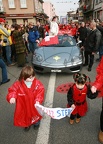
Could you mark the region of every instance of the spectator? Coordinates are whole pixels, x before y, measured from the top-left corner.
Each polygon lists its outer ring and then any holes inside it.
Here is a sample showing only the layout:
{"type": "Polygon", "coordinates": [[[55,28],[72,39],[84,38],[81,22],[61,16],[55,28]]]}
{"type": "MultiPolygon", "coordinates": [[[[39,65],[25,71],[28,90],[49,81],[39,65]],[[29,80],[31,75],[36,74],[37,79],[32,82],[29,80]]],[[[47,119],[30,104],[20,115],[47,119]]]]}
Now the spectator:
{"type": "Polygon", "coordinates": [[[16,64],[14,63],[12,63],[11,60],[11,50],[9,38],[10,34],[10,31],[9,33],[5,27],[4,28],[5,20],[4,19],[0,18],[0,39],[4,40],[3,41],[3,47],[5,50],[6,54],[7,64],[8,66],[12,66],[16,64]]]}
{"type": "Polygon", "coordinates": [[[28,51],[29,54],[30,52],[28,40],[28,27],[26,25],[26,30],[24,34],[23,33],[23,37],[24,43],[28,51]]]}
{"type": "Polygon", "coordinates": [[[86,29],[85,24],[86,23],[82,22],[80,28],[78,30],[78,34],[79,38],[82,42],[80,45],[81,48],[84,44],[85,40],[87,36],[87,27],[86,29]]]}
{"type": "Polygon", "coordinates": [[[11,49],[11,57],[12,61],[16,62],[17,60],[16,61],[16,56],[15,43],[13,36],[13,32],[15,31],[15,26],[13,24],[11,27],[11,38],[12,42],[11,49]]]}
{"type": "Polygon", "coordinates": [[[29,28],[28,35],[29,33],[28,38],[29,46],[30,50],[32,53],[33,55],[34,53],[34,52],[37,47],[37,43],[39,43],[39,39],[38,41],[39,37],[39,32],[38,32],[36,27],[34,26],[32,22],[29,23],[29,28]]]}
{"type": "Polygon", "coordinates": [[[39,21],[37,21],[37,26],[36,26],[39,33],[39,39],[41,42],[43,38],[44,40],[45,34],[44,33],[44,29],[41,25],[39,21]]]}
{"type": "Polygon", "coordinates": [[[97,24],[97,28],[101,33],[102,37],[101,38],[100,45],[98,51],[99,49],[99,58],[95,60],[97,61],[100,61],[103,55],[103,21],[100,26],[100,24],[97,24]]]}
{"type": "Polygon", "coordinates": [[[88,64],[88,71],[91,71],[94,61],[94,55],[98,49],[100,45],[101,38],[101,34],[100,31],[96,28],[96,24],[93,20],[90,24],[91,31],[89,33],[84,44],[84,51],[85,49],[84,53],[85,61],[84,66],[87,66],[88,64]]]}
{"type": "Polygon", "coordinates": [[[27,52],[24,42],[22,35],[26,32],[25,31],[24,29],[21,29],[20,25],[17,25],[16,23],[15,28],[15,29],[12,35],[14,39],[15,43],[16,56],[17,60],[18,67],[23,67],[25,65],[26,61],[26,52],[27,52]]]}
{"type": "Polygon", "coordinates": [[[0,82],[0,86],[1,85],[10,81],[10,79],[8,79],[7,71],[5,63],[3,60],[1,54],[2,56],[2,45],[3,41],[1,40],[0,40],[0,67],[2,70],[2,81],[0,82]]]}

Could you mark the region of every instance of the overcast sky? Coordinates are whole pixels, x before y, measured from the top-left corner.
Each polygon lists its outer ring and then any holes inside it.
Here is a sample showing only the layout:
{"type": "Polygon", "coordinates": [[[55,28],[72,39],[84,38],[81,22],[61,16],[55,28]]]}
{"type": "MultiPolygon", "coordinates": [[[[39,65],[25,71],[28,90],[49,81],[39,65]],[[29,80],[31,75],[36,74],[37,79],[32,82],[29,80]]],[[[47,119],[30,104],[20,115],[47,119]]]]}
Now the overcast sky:
{"type": "Polygon", "coordinates": [[[65,16],[66,15],[68,11],[75,11],[78,7],[78,1],[80,0],[44,0],[44,3],[46,1],[50,1],[53,5],[54,3],[54,7],[56,11],[56,14],[59,16],[65,16]]]}

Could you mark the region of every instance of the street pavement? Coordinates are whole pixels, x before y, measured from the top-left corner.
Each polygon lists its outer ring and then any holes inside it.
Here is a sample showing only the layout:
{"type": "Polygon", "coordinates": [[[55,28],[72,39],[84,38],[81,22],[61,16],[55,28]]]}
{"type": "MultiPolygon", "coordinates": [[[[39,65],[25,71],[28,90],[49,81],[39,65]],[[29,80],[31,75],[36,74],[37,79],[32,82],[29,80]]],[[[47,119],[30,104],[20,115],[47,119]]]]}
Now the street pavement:
{"type": "MultiPolygon", "coordinates": [[[[58,120],[50,119],[50,122],[48,126],[47,126],[42,122],[41,121],[42,129],[40,129],[41,127],[37,130],[34,130],[32,126],[30,130],[31,131],[27,132],[26,132],[21,128],[13,126],[13,116],[15,108],[15,105],[12,105],[7,102],[6,99],[7,92],[9,87],[18,79],[21,69],[15,65],[16,66],[8,67],[7,66],[8,76],[10,78],[10,82],[7,83],[0,86],[0,144],[99,144],[98,139],[98,134],[100,126],[99,123],[99,119],[102,105],[102,101],[101,98],[97,98],[93,100],[87,99],[88,103],[88,111],[87,115],[82,118],[80,123],[78,124],[70,125],[69,122],[69,118],[67,117],[60,120],[58,120]],[[38,138],[38,133],[40,133],[41,131],[41,136],[40,134],[38,138]],[[48,130],[48,132],[44,132],[48,130]],[[39,141],[36,140],[39,139],[39,141]],[[46,136],[46,141],[45,139],[46,136]]],[[[44,84],[45,88],[45,100],[47,96],[47,92],[51,92],[51,95],[53,95],[49,101],[51,100],[52,105],[52,107],[60,107],[65,108],[67,103],[67,101],[66,94],[62,94],[57,92],[56,89],[58,85],[69,82],[73,82],[72,74],[58,73],[55,74],[55,80],[54,91],[52,91],[48,87],[49,84],[53,85],[54,84],[50,81],[50,77],[54,74],[50,73],[44,74],[40,74],[36,73],[36,77],[44,84]],[[53,103],[52,103],[51,99],[53,99],[53,103]]],[[[83,67],[82,71],[80,72],[84,73],[91,78],[91,82],[95,80],[96,72],[96,67],[98,64],[98,62],[94,62],[93,68],[91,72],[87,72],[87,67],[83,67]]],[[[45,123],[48,123],[48,118],[44,117],[43,120],[45,120],[45,123]]],[[[30,60],[29,58],[29,63],[31,66],[30,60]]],[[[98,55],[96,55],[95,60],[97,56],[98,58],[98,55]]],[[[1,70],[0,68],[0,72],[1,74],[1,70]]],[[[1,80],[1,76],[0,74],[0,78],[1,80]]]]}

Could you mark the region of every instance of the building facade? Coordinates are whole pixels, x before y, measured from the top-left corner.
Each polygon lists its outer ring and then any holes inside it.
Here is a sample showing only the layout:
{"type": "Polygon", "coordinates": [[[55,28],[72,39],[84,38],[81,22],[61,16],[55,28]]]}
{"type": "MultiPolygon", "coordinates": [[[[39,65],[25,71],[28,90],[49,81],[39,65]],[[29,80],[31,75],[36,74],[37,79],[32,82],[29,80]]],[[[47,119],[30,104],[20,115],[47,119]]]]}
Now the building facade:
{"type": "Polygon", "coordinates": [[[79,15],[78,19],[82,21],[89,21],[94,19],[98,19],[102,21],[103,21],[103,0],[79,0],[79,7],[78,11],[79,15]]]}
{"type": "Polygon", "coordinates": [[[67,12],[67,15],[68,23],[73,22],[78,22],[78,15],[76,11],[69,11],[71,12],[67,12]]]}
{"type": "Polygon", "coordinates": [[[78,19],[79,21],[83,21],[84,19],[84,12],[83,14],[84,10],[85,1],[83,0],[79,0],[79,8],[77,10],[78,15],[78,19]]]}
{"type": "Polygon", "coordinates": [[[44,13],[46,13],[49,17],[50,21],[53,17],[54,16],[56,15],[54,6],[51,2],[47,1],[48,2],[44,2],[43,5],[44,13]]]}
{"type": "Polygon", "coordinates": [[[3,8],[2,12],[1,16],[2,15],[1,17],[3,17],[7,20],[9,24],[13,24],[15,23],[20,24],[24,24],[25,22],[29,23],[27,22],[33,22],[35,24],[37,20],[40,20],[43,25],[48,17],[44,12],[43,7],[43,5],[44,1],[42,0],[0,0],[1,3],[3,8]]]}
{"type": "Polygon", "coordinates": [[[98,19],[102,21],[103,21],[103,0],[95,0],[94,5],[94,10],[93,15],[94,19],[98,19]]]}
{"type": "Polygon", "coordinates": [[[82,20],[85,21],[89,21],[93,19],[94,3],[94,0],[79,0],[79,17],[82,22],[82,20]]]}

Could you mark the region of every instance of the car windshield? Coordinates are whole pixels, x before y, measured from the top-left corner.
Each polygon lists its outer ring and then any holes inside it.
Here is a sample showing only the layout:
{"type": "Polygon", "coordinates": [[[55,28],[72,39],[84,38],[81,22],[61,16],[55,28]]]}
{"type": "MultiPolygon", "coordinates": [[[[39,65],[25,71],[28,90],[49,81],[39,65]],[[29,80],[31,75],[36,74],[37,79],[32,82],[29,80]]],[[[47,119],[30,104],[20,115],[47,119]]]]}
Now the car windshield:
{"type": "Polygon", "coordinates": [[[77,45],[76,44],[76,42],[74,38],[70,36],[66,35],[60,35],[62,36],[58,36],[59,44],[55,45],[61,47],[69,47],[77,45]]]}
{"type": "Polygon", "coordinates": [[[76,45],[76,41],[75,40],[72,36],[64,35],[60,35],[53,37],[49,37],[49,36],[42,40],[42,41],[39,46],[42,47],[40,46],[52,47],[50,46],[57,47],[68,47],[75,46],[76,45]]]}

